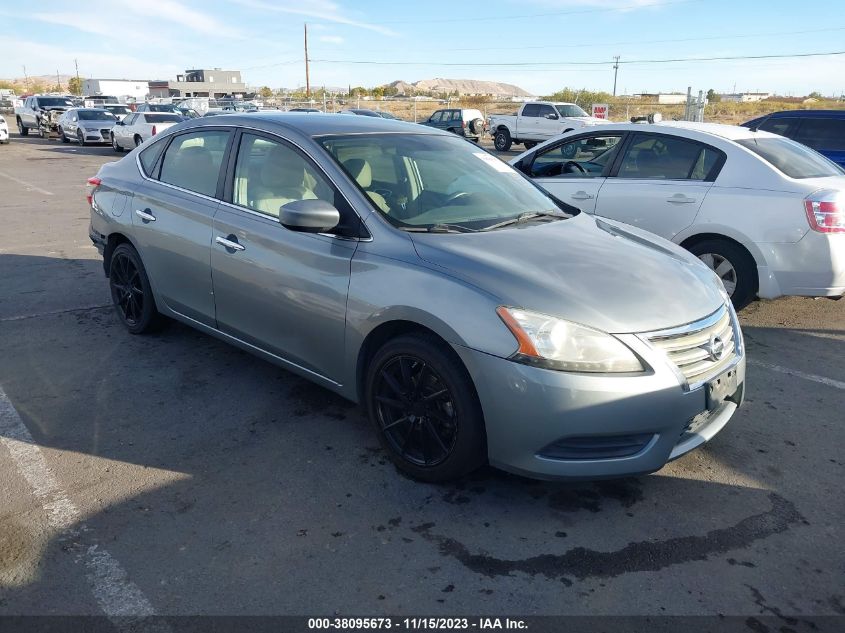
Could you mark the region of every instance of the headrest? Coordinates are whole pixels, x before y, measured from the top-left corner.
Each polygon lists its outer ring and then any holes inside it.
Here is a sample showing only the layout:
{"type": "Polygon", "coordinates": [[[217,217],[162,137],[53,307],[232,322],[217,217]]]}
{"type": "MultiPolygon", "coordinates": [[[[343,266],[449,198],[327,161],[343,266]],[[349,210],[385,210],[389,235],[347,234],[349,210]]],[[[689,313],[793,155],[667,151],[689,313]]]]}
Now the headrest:
{"type": "Polygon", "coordinates": [[[369,163],[363,159],[350,159],[343,163],[344,167],[362,188],[366,189],[370,187],[372,183],[372,171],[369,163]]]}
{"type": "Polygon", "coordinates": [[[302,159],[292,151],[283,146],[279,145],[272,148],[267,155],[261,169],[261,181],[267,187],[275,189],[285,189],[302,187],[305,171],[302,159]]]}

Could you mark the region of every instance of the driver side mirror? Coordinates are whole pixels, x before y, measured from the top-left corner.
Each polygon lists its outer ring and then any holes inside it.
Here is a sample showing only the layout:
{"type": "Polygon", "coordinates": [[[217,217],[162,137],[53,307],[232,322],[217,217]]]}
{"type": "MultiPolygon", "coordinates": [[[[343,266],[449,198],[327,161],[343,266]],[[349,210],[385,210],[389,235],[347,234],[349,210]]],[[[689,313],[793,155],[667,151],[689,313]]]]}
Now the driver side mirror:
{"type": "Polygon", "coordinates": [[[124,125],[124,124],[123,120],[120,120],[120,119],[115,122],[115,125],[124,125]]]}
{"type": "Polygon", "coordinates": [[[337,226],[340,221],[340,213],[333,205],[325,201],[317,199],[292,201],[280,207],[279,221],[282,225],[290,230],[309,233],[320,233],[329,231],[337,226]]]}
{"type": "Polygon", "coordinates": [[[557,114],[553,113],[547,113],[545,116],[546,119],[552,120],[556,120],[559,118],[557,114]]]}

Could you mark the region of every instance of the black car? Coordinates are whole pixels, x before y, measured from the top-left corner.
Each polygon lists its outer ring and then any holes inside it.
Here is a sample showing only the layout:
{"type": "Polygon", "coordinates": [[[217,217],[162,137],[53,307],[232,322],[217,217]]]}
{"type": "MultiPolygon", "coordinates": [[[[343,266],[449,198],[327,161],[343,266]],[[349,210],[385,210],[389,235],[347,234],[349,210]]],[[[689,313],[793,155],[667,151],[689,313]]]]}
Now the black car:
{"type": "Polygon", "coordinates": [[[819,152],[840,166],[845,168],[845,110],[794,110],[777,112],[743,123],[744,127],[766,131],[786,137],[801,143],[819,152]]]}
{"type": "Polygon", "coordinates": [[[428,120],[421,122],[424,125],[441,129],[460,135],[477,142],[479,141],[484,132],[484,118],[481,112],[476,109],[442,109],[434,112],[428,120]]]}

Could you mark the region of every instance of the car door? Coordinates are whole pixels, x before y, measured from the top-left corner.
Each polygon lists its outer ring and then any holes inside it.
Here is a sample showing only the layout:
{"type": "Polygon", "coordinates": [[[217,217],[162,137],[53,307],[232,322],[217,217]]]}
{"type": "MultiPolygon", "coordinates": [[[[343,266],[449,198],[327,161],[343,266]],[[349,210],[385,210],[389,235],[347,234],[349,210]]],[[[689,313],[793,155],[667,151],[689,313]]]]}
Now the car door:
{"type": "Polygon", "coordinates": [[[427,125],[433,127],[439,127],[443,115],[443,111],[436,111],[428,118],[427,125]]]}
{"type": "Polygon", "coordinates": [[[78,119],[79,115],[77,110],[72,110],[63,115],[62,127],[65,134],[68,138],[74,138],[77,132],[79,125],[78,119]]]}
{"type": "Polygon", "coordinates": [[[613,164],[624,136],[623,132],[605,133],[595,133],[566,137],[558,143],[551,144],[538,150],[522,168],[535,182],[560,200],[588,213],[594,213],[598,194],[613,164]]]}
{"type": "Polygon", "coordinates": [[[520,140],[536,140],[539,138],[537,135],[539,104],[526,104],[517,118],[516,134],[520,140]]]}
{"type": "Polygon", "coordinates": [[[113,133],[118,143],[121,147],[127,148],[133,146],[130,142],[131,137],[130,132],[130,126],[132,125],[139,115],[137,113],[133,113],[126,116],[121,125],[116,125],[113,129],[113,133]]]}
{"type": "Polygon", "coordinates": [[[539,140],[548,140],[558,133],[560,127],[558,123],[559,115],[553,106],[545,104],[539,104],[536,122],[537,134],[536,138],[539,140]]]}
{"type": "Polygon", "coordinates": [[[726,157],[723,151],[709,145],[671,134],[639,132],[629,135],[610,174],[599,191],[595,213],[648,230],[670,240],[682,230],[692,224],[726,157]]]}
{"type": "Polygon", "coordinates": [[[297,232],[284,227],[278,221],[280,206],[297,200],[320,199],[330,202],[341,212],[342,224],[359,226],[358,217],[318,167],[300,150],[281,138],[256,132],[240,134],[238,154],[231,164],[226,198],[215,216],[211,259],[217,323],[220,330],[320,376],[336,380],[341,373],[347,298],[351,261],[358,241],[337,235],[297,232]]]}
{"type": "Polygon", "coordinates": [[[158,298],[174,311],[209,326],[215,326],[215,316],[210,265],[213,215],[220,201],[216,197],[222,194],[221,170],[232,131],[218,128],[204,128],[185,132],[151,145],[141,152],[142,164],[153,158],[152,176],[144,179],[134,192],[132,208],[133,233],[139,250],[158,298]],[[162,143],[168,143],[160,158],[154,154],[148,157],[149,151],[161,151],[162,143]]]}

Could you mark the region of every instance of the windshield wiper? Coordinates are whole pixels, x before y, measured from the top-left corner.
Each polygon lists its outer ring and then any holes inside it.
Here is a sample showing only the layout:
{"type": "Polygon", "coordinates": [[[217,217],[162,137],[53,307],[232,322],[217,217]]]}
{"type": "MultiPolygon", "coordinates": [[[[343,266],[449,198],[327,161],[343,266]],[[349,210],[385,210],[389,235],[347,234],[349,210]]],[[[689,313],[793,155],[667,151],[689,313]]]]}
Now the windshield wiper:
{"type": "Polygon", "coordinates": [[[512,225],[521,223],[540,217],[553,217],[561,219],[566,218],[567,216],[558,212],[540,211],[538,212],[524,212],[513,218],[499,222],[481,229],[483,231],[488,231],[512,225]]]}
{"type": "Polygon", "coordinates": [[[438,223],[425,227],[398,227],[403,230],[413,232],[444,233],[459,233],[476,232],[479,230],[457,224],[442,223],[438,223]]]}

